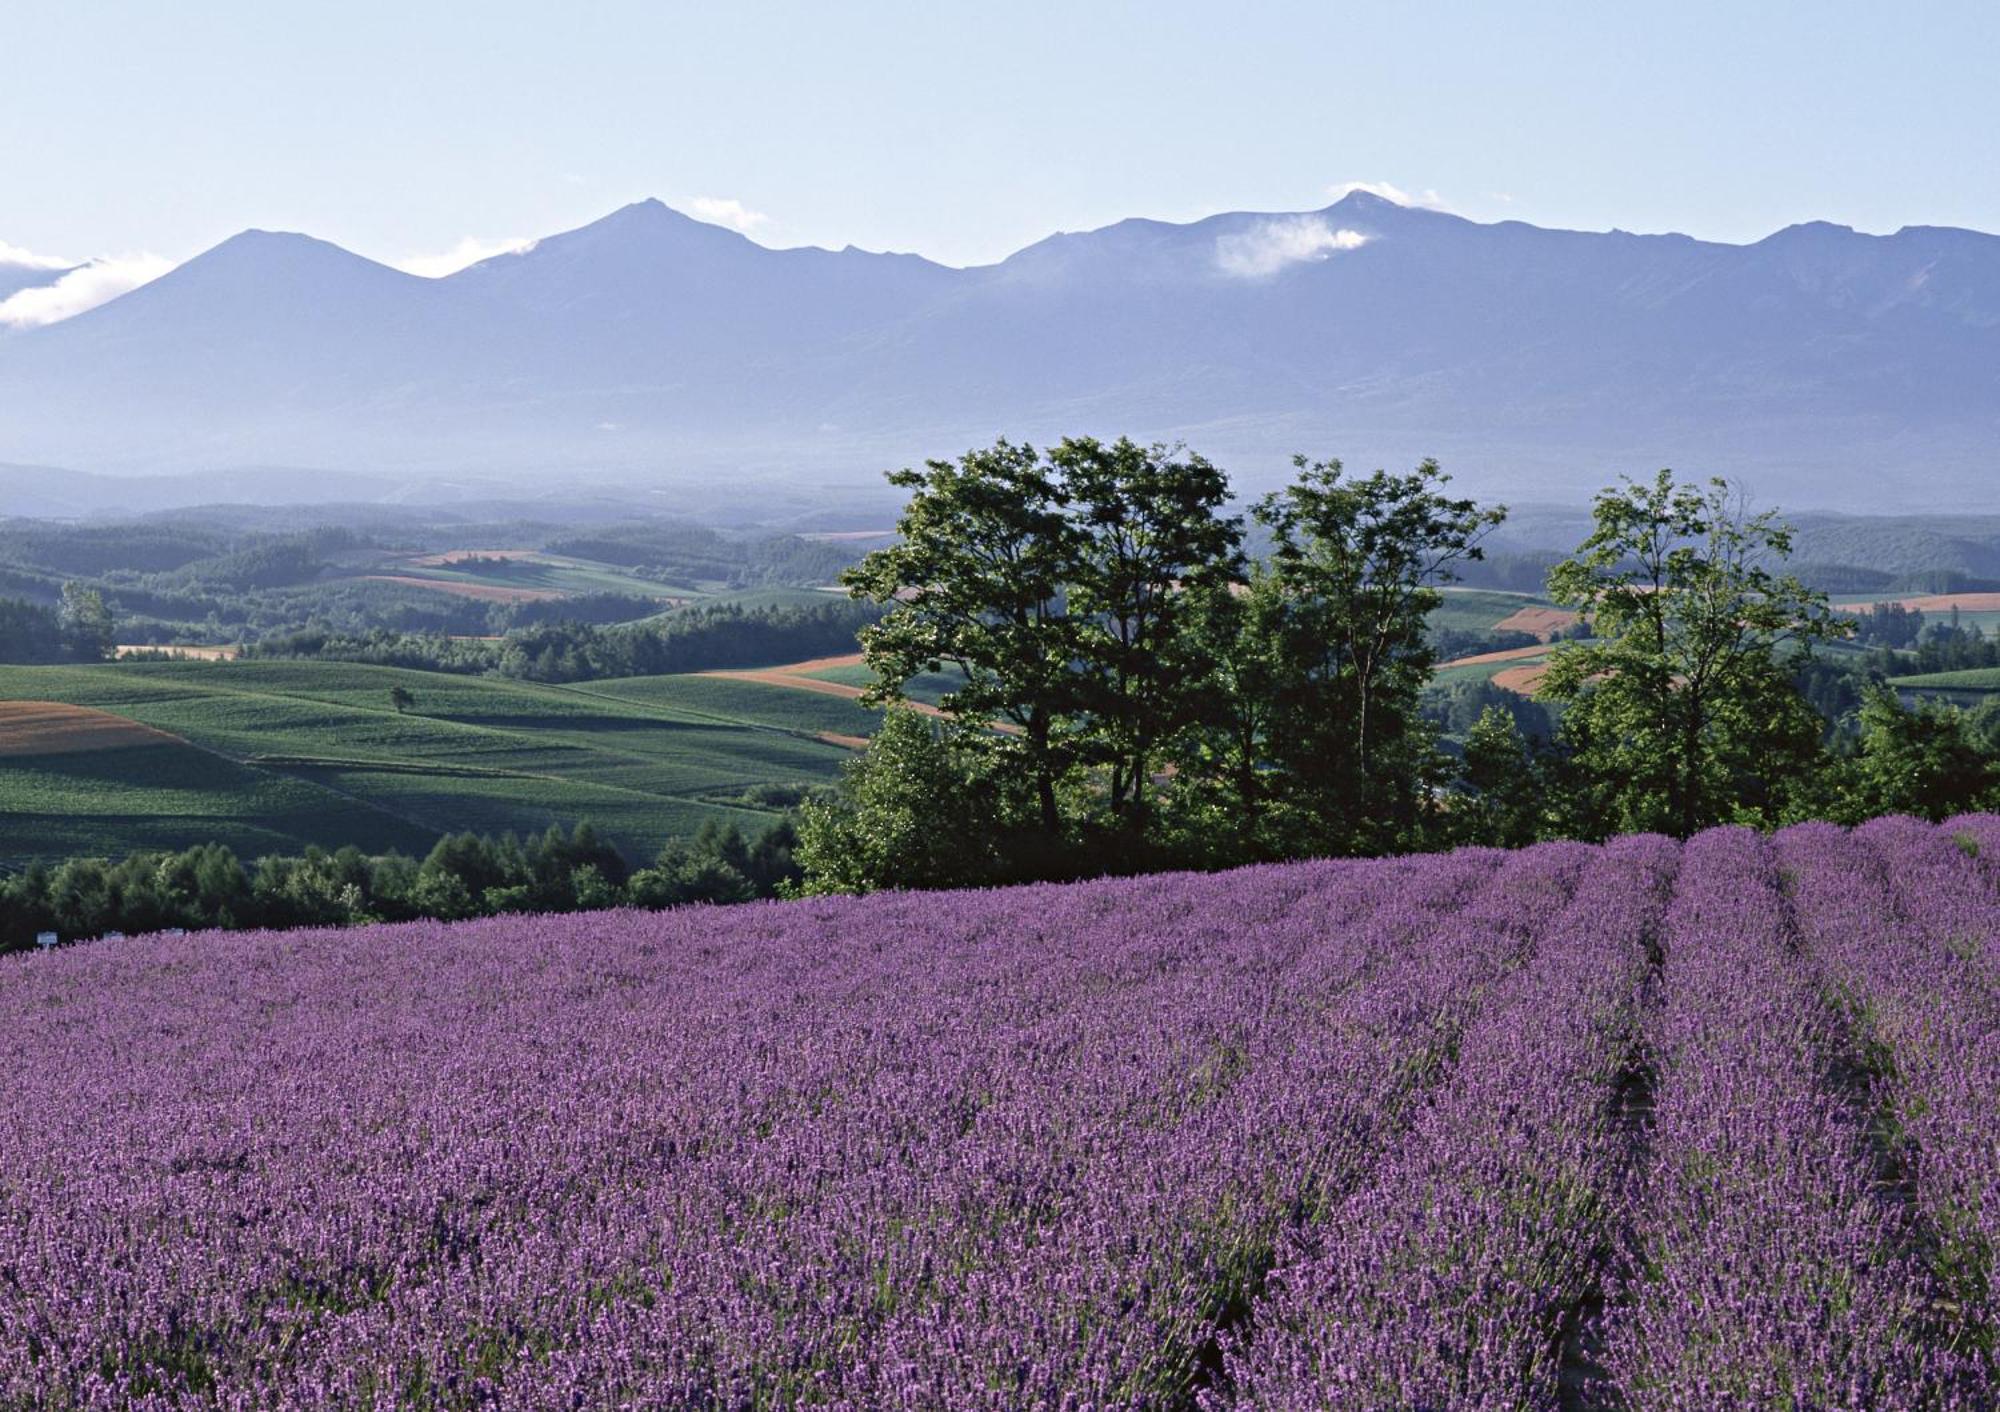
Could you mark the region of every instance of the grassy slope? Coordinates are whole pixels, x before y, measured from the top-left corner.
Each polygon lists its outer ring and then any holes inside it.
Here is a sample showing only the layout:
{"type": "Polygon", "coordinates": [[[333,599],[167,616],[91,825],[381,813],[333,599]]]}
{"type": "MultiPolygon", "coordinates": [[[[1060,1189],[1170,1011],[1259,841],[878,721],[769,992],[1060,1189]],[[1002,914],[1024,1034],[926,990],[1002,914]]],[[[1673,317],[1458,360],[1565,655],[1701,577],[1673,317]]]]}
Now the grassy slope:
{"type": "MultiPolygon", "coordinates": [[[[954,668],[943,672],[922,674],[905,683],[905,692],[911,700],[930,705],[937,705],[942,697],[960,686],[964,679],[954,668]]],[[[874,684],[874,674],[865,666],[858,664],[817,669],[803,674],[811,678],[864,688],[874,684]]]]}
{"type": "Polygon", "coordinates": [[[679,711],[707,713],[719,719],[747,722],[776,729],[814,734],[822,732],[856,736],[872,735],[882,715],[843,698],[759,682],[695,675],[667,675],[581,683],[575,689],[580,693],[647,706],[668,706],[679,711]]]}
{"type": "Polygon", "coordinates": [[[1470,680],[1489,680],[1499,673],[1512,668],[1538,666],[1546,663],[1548,654],[1544,653],[1529,657],[1502,661],[1441,668],[1433,672],[1432,683],[1438,686],[1446,686],[1456,682],[1470,680]]]}
{"type": "Polygon", "coordinates": [[[1970,692],[1984,693],[2000,691],[2000,668],[1985,668],[1901,676],[1890,679],[1890,684],[1898,688],[1917,690],[1970,692]]]}
{"type": "Polygon", "coordinates": [[[1468,632],[1484,632],[1522,608],[1553,606],[1547,599],[1527,594],[1485,589],[1449,588],[1443,590],[1443,601],[1428,619],[1434,628],[1451,629],[1468,632]]]}
{"type": "Polygon", "coordinates": [[[203,841],[223,842],[243,856],[298,851],[314,840],[351,841],[371,851],[427,848],[434,834],[304,779],[236,764],[189,745],[165,744],[137,748],[8,759],[0,767],[0,859],[11,861],[152,848],[176,848],[203,841]]]}
{"type": "Polygon", "coordinates": [[[163,757],[110,766],[113,754],[9,762],[0,776],[0,858],[74,851],[74,837],[60,848],[42,843],[31,804],[55,790],[74,798],[79,830],[100,850],[216,836],[214,818],[285,820],[270,830],[284,838],[380,846],[385,837],[412,847],[441,830],[535,829],[589,817],[634,851],[649,852],[667,834],[690,831],[711,814],[755,825],[762,817],[727,805],[754,784],[830,780],[849,752],[809,737],[827,725],[802,722],[788,709],[728,714],[731,703],[702,684],[678,696],[669,684],[638,693],[542,686],[339,663],[270,662],[237,664],[133,663],[78,668],[0,668],[0,698],[58,700],[113,711],[178,734],[216,756],[210,778],[163,757]],[[411,713],[399,716],[389,705],[389,688],[401,684],[417,697],[411,713]],[[148,815],[181,822],[138,825],[148,815]]]}
{"type": "Polygon", "coordinates": [[[692,591],[685,588],[674,588],[624,572],[613,566],[590,561],[535,553],[513,553],[507,565],[496,567],[461,563],[444,565],[391,562],[369,571],[398,573],[442,581],[534,589],[572,594],[611,593],[654,598],[687,598],[692,591]]]}

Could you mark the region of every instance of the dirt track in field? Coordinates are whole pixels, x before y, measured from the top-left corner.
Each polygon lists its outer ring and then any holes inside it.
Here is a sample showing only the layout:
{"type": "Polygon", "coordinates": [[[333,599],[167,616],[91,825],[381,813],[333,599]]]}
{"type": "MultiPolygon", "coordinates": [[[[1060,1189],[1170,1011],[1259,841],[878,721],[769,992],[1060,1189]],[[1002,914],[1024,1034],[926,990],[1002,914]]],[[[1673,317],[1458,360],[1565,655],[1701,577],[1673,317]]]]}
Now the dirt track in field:
{"type": "MultiPolygon", "coordinates": [[[[730,680],[746,681],[783,688],[812,692],[853,700],[863,695],[863,688],[844,683],[831,681],[801,674],[805,672],[860,664],[863,659],[859,653],[815,659],[766,669],[713,670],[696,674],[701,676],[730,680]]],[[[936,706],[916,701],[904,701],[902,705],[918,713],[948,720],[948,714],[936,706]]],[[[995,722],[992,728],[1006,734],[1017,734],[1021,728],[1006,722],[995,722]]],[[[821,739],[833,739],[828,735],[822,735],[821,739]]]]}
{"type": "MultiPolygon", "coordinates": [[[[828,658],[776,668],[732,670],[711,670],[697,675],[721,679],[746,681],[790,689],[812,692],[852,700],[857,699],[864,693],[862,688],[848,684],[802,675],[800,671],[847,664],[848,658],[828,658]]],[[[923,714],[943,717],[945,713],[933,706],[917,702],[907,702],[909,707],[923,714]]]]}
{"type": "Polygon", "coordinates": [[[1435,670],[1519,661],[1525,658],[1542,656],[1548,651],[1547,647],[1538,645],[1470,655],[1437,664],[1435,670]]]}
{"type": "Polygon", "coordinates": [[[0,756],[23,757],[111,750],[161,744],[185,744],[181,737],[108,712],[61,703],[30,701],[0,701],[0,756]]]}
{"type": "Polygon", "coordinates": [[[830,669],[861,666],[865,659],[860,652],[812,659],[772,669],[795,675],[809,675],[814,672],[830,669]]]}
{"type": "Polygon", "coordinates": [[[430,579],[403,575],[362,575],[358,581],[381,582],[432,590],[460,597],[493,602],[520,602],[557,600],[567,596],[559,591],[430,579]]]}
{"type": "Polygon", "coordinates": [[[1558,632],[1578,622],[1578,614],[1569,610],[1549,607],[1523,607],[1494,625],[1494,630],[1529,632],[1546,643],[1558,632]]]}

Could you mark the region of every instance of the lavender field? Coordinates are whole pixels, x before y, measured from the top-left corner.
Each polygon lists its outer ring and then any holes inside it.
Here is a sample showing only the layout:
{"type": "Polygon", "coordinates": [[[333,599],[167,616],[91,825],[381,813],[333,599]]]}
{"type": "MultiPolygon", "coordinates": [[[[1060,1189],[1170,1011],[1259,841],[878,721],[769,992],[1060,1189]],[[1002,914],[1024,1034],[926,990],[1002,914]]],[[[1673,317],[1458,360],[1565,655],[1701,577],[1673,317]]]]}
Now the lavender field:
{"type": "Polygon", "coordinates": [[[2000,1227],[2000,818],[1613,842],[1024,889],[314,932],[128,939],[0,964],[0,1408],[933,1408],[1882,1409],[1995,1407],[2000,1227]]]}

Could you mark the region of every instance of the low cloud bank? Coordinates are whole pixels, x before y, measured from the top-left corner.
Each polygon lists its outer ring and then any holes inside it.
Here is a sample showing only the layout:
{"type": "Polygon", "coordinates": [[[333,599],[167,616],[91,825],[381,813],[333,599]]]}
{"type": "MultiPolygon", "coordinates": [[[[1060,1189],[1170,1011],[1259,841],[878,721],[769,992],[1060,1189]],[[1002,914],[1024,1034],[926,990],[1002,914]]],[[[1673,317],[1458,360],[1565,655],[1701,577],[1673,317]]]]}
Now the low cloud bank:
{"type": "Polygon", "coordinates": [[[1334,229],[1318,215],[1268,219],[1249,229],[1220,236],[1216,240],[1215,261],[1220,272],[1236,278],[1267,278],[1293,265],[1323,260],[1337,253],[1356,250],[1370,239],[1354,229],[1334,229]]]}
{"type": "Polygon", "coordinates": [[[770,223],[770,216],[748,208],[738,199],[697,196],[688,203],[688,214],[703,222],[725,226],[747,235],[770,223]]]}
{"type": "Polygon", "coordinates": [[[538,242],[529,238],[508,238],[492,240],[466,236],[446,251],[411,256],[395,263],[395,267],[411,274],[427,278],[440,278],[454,273],[476,263],[499,255],[524,253],[533,249],[538,242]]]}
{"type": "Polygon", "coordinates": [[[43,255],[0,240],[0,267],[36,270],[62,270],[72,268],[80,262],[57,256],[43,255]]]}
{"type": "Polygon", "coordinates": [[[0,245],[0,263],[66,272],[49,283],[19,290],[0,302],[0,326],[21,328],[45,326],[83,313],[167,273],[176,263],[163,257],[147,253],[102,257],[75,264],[52,257],[34,256],[15,247],[0,245]]]}

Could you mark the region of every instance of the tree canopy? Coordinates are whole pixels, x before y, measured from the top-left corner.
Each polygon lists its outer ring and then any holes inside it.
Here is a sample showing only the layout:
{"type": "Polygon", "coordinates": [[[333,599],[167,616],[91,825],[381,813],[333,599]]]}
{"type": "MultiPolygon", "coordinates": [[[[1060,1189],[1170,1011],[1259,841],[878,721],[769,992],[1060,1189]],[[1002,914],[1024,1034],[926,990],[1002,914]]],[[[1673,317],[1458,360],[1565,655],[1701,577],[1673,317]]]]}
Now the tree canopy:
{"type": "Polygon", "coordinates": [[[1596,497],[1592,534],[1548,576],[1550,597],[1591,621],[1595,638],[1557,646],[1540,691],[1562,707],[1562,737],[1584,788],[1585,831],[1656,830],[1682,836],[1727,820],[1771,824],[1783,817],[1792,783],[1807,775],[1820,748],[1823,725],[1792,682],[1792,659],[1847,631],[1818,593],[1778,567],[1791,550],[1790,530],[1771,511],[1751,512],[1722,479],[1690,487],[1663,470],[1650,483],[1628,480],[1596,497]]]}

